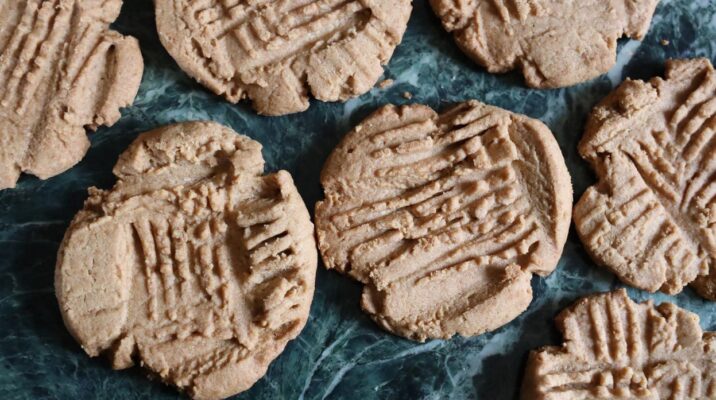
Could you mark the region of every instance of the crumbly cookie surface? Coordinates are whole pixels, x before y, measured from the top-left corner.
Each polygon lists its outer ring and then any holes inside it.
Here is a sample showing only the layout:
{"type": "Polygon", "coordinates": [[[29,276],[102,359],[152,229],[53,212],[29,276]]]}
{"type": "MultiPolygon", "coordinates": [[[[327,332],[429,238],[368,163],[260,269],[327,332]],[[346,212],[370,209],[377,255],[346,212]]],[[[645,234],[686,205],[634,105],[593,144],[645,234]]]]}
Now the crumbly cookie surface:
{"type": "Polygon", "coordinates": [[[707,59],[667,60],[665,79],[657,77],[648,82],[627,80],[593,110],[579,146],[580,154],[591,163],[599,178],[599,183],[587,190],[575,207],[574,218],[578,232],[587,250],[597,262],[613,271],[622,281],[641,289],[676,294],[692,281],[700,295],[716,300],[716,264],[716,177],[716,71],[707,59]]]}
{"type": "Polygon", "coordinates": [[[118,15],[122,4],[121,0],[13,0],[0,2],[0,189],[14,187],[21,173],[25,172],[45,179],[63,172],[79,162],[89,147],[86,130],[113,124],[120,118],[119,109],[131,104],[138,90],[143,70],[143,61],[137,40],[108,29],[118,15]]]}
{"type": "Polygon", "coordinates": [[[283,0],[279,1],[217,0],[156,0],[155,4],[159,35],[163,44],[183,70],[213,91],[232,102],[250,97],[254,108],[262,115],[282,115],[306,110],[309,106],[309,94],[322,101],[343,101],[362,94],[370,90],[383,73],[383,68],[402,39],[412,9],[411,0],[283,0]]]}
{"type": "Polygon", "coordinates": [[[632,301],[623,289],[581,299],[574,305],[561,313],[556,320],[557,326],[564,336],[564,343],[561,347],[549,346],[533,351],[529,357],[522,390],[522,398],[526,400],[557,399],[687,399],[706,399],[716,397],[716,332],[702,332],[698,316],[667,302],[655,307],[651,301],[639,304],[632,301]]]}
{"type": "Polygon", "coordinates": [[[550,88],[570,86],[596,77],[608,71],[615,64],[617,40],[624,35],[636,39],[642,39],[648,30],[658,0],[591,0],[571,1],[549,0],[430,0],[431,5],[447,31],[452,33],[458,45],[469,57],[492,73],[500,73],[520,68],[528,86],[539,88],[550,88]]]}
{"type": "Polygon", "coordinates": [[[197,122],[173,125],[143,134],[122,154],[114,170],[119,182],[110,190],[91,189],[89,198],[68,229],[58,256],[55,280],[56,292],[66,326],[90,357],[108,353],[115,368],[126,368],[137,362],[198,399],[219,399],[244,391],[264,375],[270,362],[280,354],[287,342],[297,336],[306,322],[313,297],[317,259],[312,223],[288,172],[264,175],[260,144],[218,124],[197,122]]]}
{"type": "Polygon", "coordinates": [[[569,175],[557,143],[548,128],[538,121],[471,100],[441,114],[421,105],[383,107],[367,118],[345,137],[326,162],[321,178],[326,198],[316,205],[316,223],[319,246],[325,265],[348,275],[364,284],[362,307],[379,324],[393,333],[416,340],[447,338],[455,334],[469,336],[492,330],[512,320],[528,306],[532,298],[530,282],[533,273],[547,275],[555,268],[566,238],[571,214],[571,187],[569,175]]]}

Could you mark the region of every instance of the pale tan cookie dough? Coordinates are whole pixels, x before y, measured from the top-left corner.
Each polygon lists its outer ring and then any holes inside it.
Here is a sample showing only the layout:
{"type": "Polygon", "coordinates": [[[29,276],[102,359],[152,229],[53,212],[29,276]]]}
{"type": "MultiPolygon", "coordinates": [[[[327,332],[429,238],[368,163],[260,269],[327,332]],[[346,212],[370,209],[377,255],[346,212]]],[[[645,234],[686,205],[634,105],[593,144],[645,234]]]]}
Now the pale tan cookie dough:
{"type": "Polygon", "coordinates": [[[343,101],[365,93],[372,88],[380,77],[395,48],[401,41],[412,9],[411,0],[283,0],[279,1],[203,0],[155,0],[158,33],[162,43],[182,69],[209,89],[234,103],[250,97],[257,112],[266,115],[281,115],[303,111],[309,107],[309,93],[321,101],[343,101]]]}
{"type": "Polygon", "coordinates": [[[596,262],[609,268],[624,282],[641,289],[676,294],[696,279],[694,286],[702,296],[716,300],[716,182],[716,72],[707,59],[670,60],[666,64],[666,79],[655,77],[648,82],[627,80],[593,110],[579,146],[580,154],[591,163],[599,178],[598,184],[589,188],[575,206],[574,218],[578,232],[587,250],[596,262]]]}
{"type": "Polygon", "coordinates": [[[492,73],[503,73],[517,68],[521,69],[528,86],[538,88],[552,88],[569,86],[592,79],[606,72],[615,64],[617,40],[624,35],[641,40],[648,30],[658,0],[430,0],[431,5],[447,31],[452,33],[458,45],[469,57],[492,73]]]}
{"type": "Polygon", "coordinates": [[[117,18],[122,4],[121,0],[0,0],[0,189],[14,187],[22,171],[46,179],[63,172],[80,161],[89,147],[85,128],[94,130],[103,125],[110,126],[120,118],[119,108],[132,104],[138,90],[143,70],[143,61],[137,40],[108,29],[109,25],[117,18]]]}
{"type": "Polygon", "coordinates": [[[120,157],[113,171],[119,180],[111,190],[90,189],[90,196],[69,227],[59,251],[55,279],[56,292],[66,326],[89,355],[109,354],[115,368],[126,368],[137,362],[197,399],[220,399],[246,390],[264,375],[270,362],[280,354],[287,342],[299,334],[306,322],[313,296],[317,256],[312,226],[306,208],[287,171],[264,176],[260,144],[215,123],[198,122],[173,125],[140,135],[120,157]]]}
{"type": "Polygon", "coordinates": [[[344,138],[325,164],[321,177],[326,199],[316,205],[316,223],[319,246],[325,265],[348,275],[364,284],[362,307],[381,326],[398,335],[420,341],[430,338],[448,338],[456,334],[470,336],[493,330],[512,320],[527,308],[532,298],[530,281],[533,274],[548,275],[556,266],[566,239],[571,214],[572,192],[569,175],[557,143],[548,128],[541,122],[475,101],[468,101],[440,114],[423,105],[385,106],[367,118],[344,138]]]}
{"type": "Polygon", "coordinates": [[[716,399],[716,332],[702,332],[698,316],[669,303],[654,306],[651,301],[639,304],[632,301],[623,289],[582,299],[555,318],[557,326],[564,336],[564,343],[561,347],[547,346],[532,352],[529,357],[522,389],[522,400],[592,399],[716,399]]]}

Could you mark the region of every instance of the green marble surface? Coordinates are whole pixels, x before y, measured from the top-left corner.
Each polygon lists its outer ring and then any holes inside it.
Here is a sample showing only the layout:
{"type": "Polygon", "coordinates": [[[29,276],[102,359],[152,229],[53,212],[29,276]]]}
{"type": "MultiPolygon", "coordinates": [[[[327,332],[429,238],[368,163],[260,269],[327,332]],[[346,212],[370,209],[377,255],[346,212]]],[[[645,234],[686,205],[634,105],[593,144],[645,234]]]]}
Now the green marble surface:
{"type": "MultiPolygon", "coordinates": [[[[103,128],[91,136],[92,146],[84,160],[70,171],[46,181],[24,176],[16,189],[0,191],[0,399],[164,399],[182,397],[174,390],[148,378],[140,368],[112,372],[106,359],[89,359],[64,329],[53,290],[53,274],[57,248],[72,216],[81,208],[88,186],[110,187],[114,181],[111,170],[118,155],[141,132],[170,122],[203,119],[221,122],[263,143],[268,170],[289,169],[310,209],[322,195],[318,180],[321,165],[337,142],[356,123],[384,103],[421,102],[438,109],[457,101],[474,98],[543,120],[556,135],[573,178],[576,199],[595,178],[575,151],[585,119],[591,107],[625,77],[648,78],[661,72],[666,58],[704,56],[716,62],[716,0],[661,0],[649,33],[643,42],[620,40],[617,65],[605,76],[568,89],[541,91],[524,88],[520,74],[490,75],[464,57],[438,23],[425,0],[414,0],[414,10],[404,39],[384,74],[396,83],[387,89],[373,89],[370,93],[341,105],[314,102],[306,113],[271,119],[255,115],[246,104],[232,105],[209,93],[181,72],[160,45],[155,30],[152,0],[127,0],[115,29],[139,38],[147,67],[135,105],[123,111],[123,117],[113,128],[103,128]],[[401,96],[406,90],[414,95],[410,102],[401,96]]],[[[359,285],[319,265],[316,294],[308,324],[299,338],[272,364],[267,375],[239,399],[512,399],[517,397],[528,350],[545,344],[558,344],[561,340],[551,321],[555,313],[582,295],[621,287],[613,275],[597,268],[585,253],[572,228],[558,269],[547,278],[533,278],[535,299],[523,315],[497,331],[474,338],[414,343],[383,332],[359,310],[359,285]]],[[[700,315],[702,328],[716,330],[715,304],[702,301],[689,289],[675,297],[628,290],[635,299],[669,300],[700,315]]]]}

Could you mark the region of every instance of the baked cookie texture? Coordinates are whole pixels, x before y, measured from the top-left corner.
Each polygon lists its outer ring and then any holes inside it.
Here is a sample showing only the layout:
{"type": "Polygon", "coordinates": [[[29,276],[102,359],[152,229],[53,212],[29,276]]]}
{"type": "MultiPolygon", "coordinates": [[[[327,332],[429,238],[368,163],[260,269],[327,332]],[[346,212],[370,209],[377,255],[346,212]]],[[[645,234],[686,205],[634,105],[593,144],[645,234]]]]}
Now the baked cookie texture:
{"type": "Polygon", "coordinates": [[[616,61],[617,39],[625,35],[640,40],[646,35],[658,0],[589,0],[573,1],[551,0],[430,0],[433,9],[442,22],[443,27],[454,36],[455,41],[465,54],[492,73],[503,73],[517,68],[521,69],[527,85],[536,88],[552,88],[569,86],[592,79],[608,71],[616,61]]]}
{"type": "Polygon", "coordinates": [[[521,395],[524,400],[559,399],[708,399],[716,397],[716,332],[702,332],[697,315],[669,303],[656,306],[650,301],[638,304],[628,297],[624,289],[584,298],[557,316],[556,325],[565,338],[563,346],[549,346],[530,352],[521,395]]]}
{"type": "Polygon", "coordinates": [[[556,266],[566,239],[571,214],[572,194],[570,178],[558,145],[548,128],[541,122],[475,101],[467,101],[441,114],[424,105],[385,106],[368,117],[346,136],[327,160],[320,178],[326,198],[316,205],[316,226],[320,252],[327,268],[337,270],[363,283],[362,308],[382,327],[398,335],[421,341],[430,338],[448,338],[456,334],[471,336],[495,329],[512,320],[527,308],[532,298],[530,281],[533,274],[548,275],[556,266]]]}
{"type": "Polygon", "coordinates": [[[585,133],[579,145],[579,152],[592,165],[599,179],[598,183],[587,190],[575,206],[574,219],[577,230],[587,250],[597,263],[610,269],[624,282],[635,287],[653,292],[659,290],[669,294],[679,293],[690,282],[703,297],[716,300],[716,196],[716,71],[707,59],[667,60],[665,78],[656,77],[649,81],[627,80],[595,107],[588,121],[585,133]]]}
{"type": "Polygon", "coordinates": [[[109,25],[117,18],[122,4],[121,0],[14,0],[0,2],[0,189],[14,187],[22,171],[46,179],[63,172],[79,162],[89,148],[86,129],[94,130],[103,125],[110,126],[120,118],[119,108],[132,104],[138,90],[143,71],[143,61],[137,40],[109,29],[109,25]]]}
{"type": "Polygon", "coordinates": [[[372,88],[380,77],[395,48],[401,41],[412,9],[411,0],[284,0],[280,1],[210,0],[155,0],[158,33],[162,43],[183,70],[212,91],[235,103],[244,98],[251,98],[255,111],[267,115],[280,115],[304,111],[309,107],[309,93],[321,101],[343,101],[365,93],[372,88]]]}
{"type": "Polygon", "coordinates": [[[312,225],[306,208],[287,171],[264,175],[260,144],[216,123],[196,122],[169,126],[140,135],[121,156],[113,171],[119,180],[111,190],[90,189],[90,197],[69,226],[59,252],[55,278],[56,292],[66,327],[91,357],[104,353],[110,356],[114,369],[126,368],[137,362],[197,399],[220,399],[246,390],[264,375],[270,362],[280,354],[287,342],[297,336],[307,321],[314,291],[317,256],[312,225]]]}

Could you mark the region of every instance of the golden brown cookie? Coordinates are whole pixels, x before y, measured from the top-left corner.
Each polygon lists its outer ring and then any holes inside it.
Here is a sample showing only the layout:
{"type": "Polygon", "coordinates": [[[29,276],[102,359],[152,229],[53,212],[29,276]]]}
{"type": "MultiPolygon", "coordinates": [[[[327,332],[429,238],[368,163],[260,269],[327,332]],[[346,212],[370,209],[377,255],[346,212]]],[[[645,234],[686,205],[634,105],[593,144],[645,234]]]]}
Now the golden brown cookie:
{"type": "Polygon", "coordinates": [[[416,340],[475,335],[495,329],[510,321],[526,309],[532,298],[530,282],[533,273],[546,276],[555,268],[566,239],[571,213],[572,193],[569,175],[557,143],[548,128],[541,122],[475,101],[468,101],[440,114],[423,105],[385,106],[368,117],[344,138],[326,162],[321,177],[326,199],[316,205],[316,223],[319,246],[325,265],[348,275],[364,284],[362,307],[379,324],[393,333],[416,340]]]}
{"type": "Polygon", "coordinates": [[[250,98],[258,113],[268,115],[282,115],[306,110],[309,106],[309,93],[321,101],[343,101],[362,94],[371,89],[383,73],[383,68],[402,39],[412,9],[411,0],[284,0],[280,1],[204,0],[155,0],[158,33],[164,46],[183,70],[212,91],[235,103],[244,98],[250,98]]]}
{"type": "Polygon", "coordinates": [[[108,29],[118,15],[122,4],[121,0],[10,0],[0,2],[0,189],[14,187],[22,171],[46,179],[65,171],[80,161],[89,147],[86,130],[114,124],[120,117],[119,109],[131,104],[137,92],[143,72],[143,61],[137,40],[108,29]]]}
{"type": "Polygon", "coordinates": [[[593,110],[579,147],[580,154],[592,164],[600,181],[586,191],[575,207],[574,218],[578,232],[587,250],[597,262],[613,271],[622,281],[638,288],[653,292],[659,290],[673,295],[696,279],[695,287],[702,296],[716,300],[716,273],[705,275],[716,267],[716,155],[716,71],[707,59],[667,61],[665,79],[655,77],[648,82],[627,80],[593,110]]]}
{"type": "Polygon", "coordinates": [[[306,323],[313,296],[317,255],[309,214],[287,171],[264,176],[260,144],[216,123],[196,122],[173,125],[142,134],[121,156],[113,171],[119,180],[111,190],[90,189],[90,197],[69,226],[58,255],[55,282],[57,296],[67,328],[90,356],[108,353],[115,368],[126,368],[137,362],[198,399],[220,399],[246,390],[264,375],[270,362],[282,352],[287,342],[297,336],[306,323]]]}
{"type": "Polygon", "coordinates": [[[529,357],[522,389],[522,399],[528,400],[585,399],[710,399],[716,397],[716,332],[702,332],[698,316],[669,303],[654,306],[651,301],[637,304],[628,297],[624,289],[584,298],[560,314],[556,319],[557,326],[564,336],[564,343],[561,347],[547,346],[532,352],[529,357]]]}
{"type": "Polygon", "coordinates": [[[447,31],[452,33],[458,45],[469,57],[492,73],[503,73],[517,68],[521,69],[528,86],[538,88],[549,88],[570,86],[596,77],[608,71],[615,64],[617,40],[624,35],[636,39],[642,39],[648,30],[658,0],[583,0],[579,1],[539,0],[430,0],[431,5],[447,31]]]}

